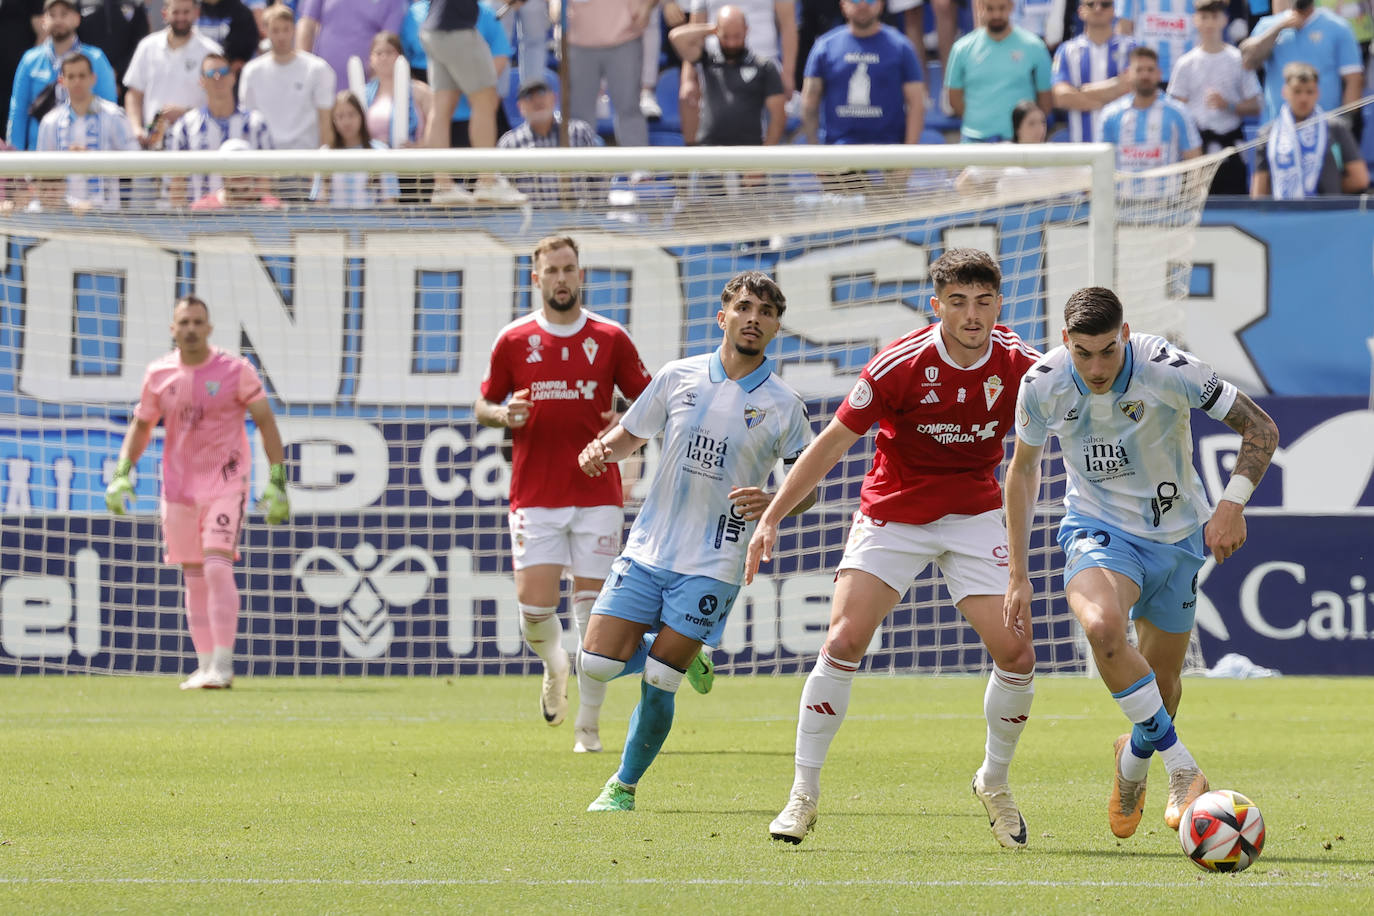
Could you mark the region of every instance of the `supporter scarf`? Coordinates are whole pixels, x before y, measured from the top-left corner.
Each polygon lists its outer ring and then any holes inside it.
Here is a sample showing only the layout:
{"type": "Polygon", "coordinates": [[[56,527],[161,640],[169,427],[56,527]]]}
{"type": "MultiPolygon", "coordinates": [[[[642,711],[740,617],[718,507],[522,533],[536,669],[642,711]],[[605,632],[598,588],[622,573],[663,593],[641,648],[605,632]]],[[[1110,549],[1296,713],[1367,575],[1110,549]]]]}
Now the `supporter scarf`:
{"type": "Polygon", "coordinates": [[[1278,199],[1300,199],[1316,195],[1320,175],[1328,143],[1328,130],[1325,116],[1320,106],[1315,107],[1311,115],[1300,125],[1296,124],[1289,106],[1284,104],[1274,122],[1268,144],[1267,156],[1271,177],[1273,198],[1278,199]]]}

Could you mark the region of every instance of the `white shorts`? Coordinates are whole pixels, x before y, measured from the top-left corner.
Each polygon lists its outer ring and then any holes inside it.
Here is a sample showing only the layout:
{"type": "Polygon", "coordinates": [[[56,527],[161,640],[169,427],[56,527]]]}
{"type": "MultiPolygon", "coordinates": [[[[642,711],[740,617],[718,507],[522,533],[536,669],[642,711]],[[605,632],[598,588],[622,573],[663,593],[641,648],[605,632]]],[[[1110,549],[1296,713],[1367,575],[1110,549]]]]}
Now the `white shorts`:
{"type": "Polygon", "coordinates": [[[945,578],[954,605],[971,595],[1003,595],[1008,587],[1008,548],[1002,510],[998,509],[975,515],[950,515],[923,525],[878,521],[856,512],[839,570],[858,569],[874,575],[902,595],[906,592],[912,580],[932,562],[937,564],[945,578]]]}
{"type": "Polygon", "coordinates": [[[537,565],[559,565],[570,571],[573,576],[604,580],[609,573],[612,562],[620,551],[624,526],[624,510],[616,506],[547,508],[533,507],[514,510],[508,514],[515,570],[537,565]]]}

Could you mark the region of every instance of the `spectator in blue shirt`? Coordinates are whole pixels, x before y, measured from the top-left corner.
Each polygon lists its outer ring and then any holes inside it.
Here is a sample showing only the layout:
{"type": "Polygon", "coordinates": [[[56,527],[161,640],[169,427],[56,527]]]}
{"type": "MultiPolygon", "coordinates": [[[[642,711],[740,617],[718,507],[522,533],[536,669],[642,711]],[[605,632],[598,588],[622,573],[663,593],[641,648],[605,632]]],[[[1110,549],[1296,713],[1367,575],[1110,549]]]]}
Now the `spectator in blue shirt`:
{"type": "Polygon", "coordinates": [[[966,142],[1001,142],[1012,138],[1011,112],[1019,101],[1032,99],[1047,115],[1052,105],[1052,61],[1042,38],[1011,24],[1012,0],[978,0],[981,27],[959,39],[952,49],[945,81],[951,110],[962,119],[961,138],[966,142]]]}
{"type": "Polygon", "coordinates": [[[1325,8],[1314,8],[1312,0],[1276,0],[1273,14],[1258,20],[1249,38],[1240,45],[1244,66],[1253,70],[1265,66],[1265,122],[1273,121],[1282,107],[1283,72],[1288,63],[1299,62],[1312,66],[1318,73],[1321,107],[1329,111],[1361,98],[1363,68],[1360,50],[1352,29],[1345,19],[1325,8]]]}
{"type": "Polygon", "coordinates": [[[807,59],[802,92],[803,128],[809,141],[831,144],[873,144],[918,143],[924,124],[925,89],[922,72],[913,46],[903,33],[880,22],[883,0],[840,0],[846,24],[833,29],[815,42],[807,59]]]}
{"type": "Polygon", "coordinates": [[[59,84],[60,62],[70,53],[80,51],[90,60],[95,79],[94,95],[112,102],[117,101],[118,92],[113,69],[103,52],[98,48],[81,43],[75,34],[82,19],[72,0],[45,0],[43,22],[48,38],[24,54],[17,67],[10,99],[9,115],[6,135],[11,145],[20,150],[36,150],[39,123],[43,115],[67,100],[66,90],[59,84]]]}

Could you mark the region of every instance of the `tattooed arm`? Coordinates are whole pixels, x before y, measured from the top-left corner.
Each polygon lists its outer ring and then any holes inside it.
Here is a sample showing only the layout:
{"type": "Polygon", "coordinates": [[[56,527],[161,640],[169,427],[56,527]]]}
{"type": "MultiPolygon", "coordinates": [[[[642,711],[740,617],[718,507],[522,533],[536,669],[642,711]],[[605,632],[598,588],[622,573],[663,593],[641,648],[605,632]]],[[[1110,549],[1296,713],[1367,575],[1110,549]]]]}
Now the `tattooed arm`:
{"type": "Polygon", "coordinates": [[[1241,436],[1242,442],[1227,489],[1206,526],[1204,536],[1206,548],[1212,552],[1219,564],[1242,546],[1247,534],[1243,508],[1250,491],[1259,483],[1268,467],[1279,442],[1279,433],[1275,422],[1248,396],[1240,391],[1224,422],[1241,436]]]}

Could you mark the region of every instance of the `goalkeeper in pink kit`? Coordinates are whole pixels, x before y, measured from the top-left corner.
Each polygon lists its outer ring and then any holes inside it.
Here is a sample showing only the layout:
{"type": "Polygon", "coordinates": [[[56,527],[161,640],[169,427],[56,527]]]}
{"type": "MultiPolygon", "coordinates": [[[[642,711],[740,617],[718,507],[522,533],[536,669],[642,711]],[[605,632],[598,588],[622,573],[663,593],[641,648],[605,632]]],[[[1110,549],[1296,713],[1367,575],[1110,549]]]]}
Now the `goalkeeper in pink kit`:
{"type": "Polygon", "coordinates": [[[244,422],[245,409],[261,433],[263,447],[270,464],[270,477],[261,499],[269,524],[283,524],[289,515],[282,440],[257,372],[247,360],[208,344],[212,329],[207,304],[189,294],[176,301],[171,328],[176,349],[148,365],[136,411],[122,445],[116,470],[105,494],[108,509],[118,515],[126,513],[125,499],[134,495],[129,473],[143,453],[159,420],[164,424],[161,515],[167,563],[183,566],[189,627],[198,660],[197,670],[179,686],[183,689],[217,689],[233,686],[232,658],[237,629],[240,601],[233,569],[241,526],[248,503],[252,458],[244,422]]]}

